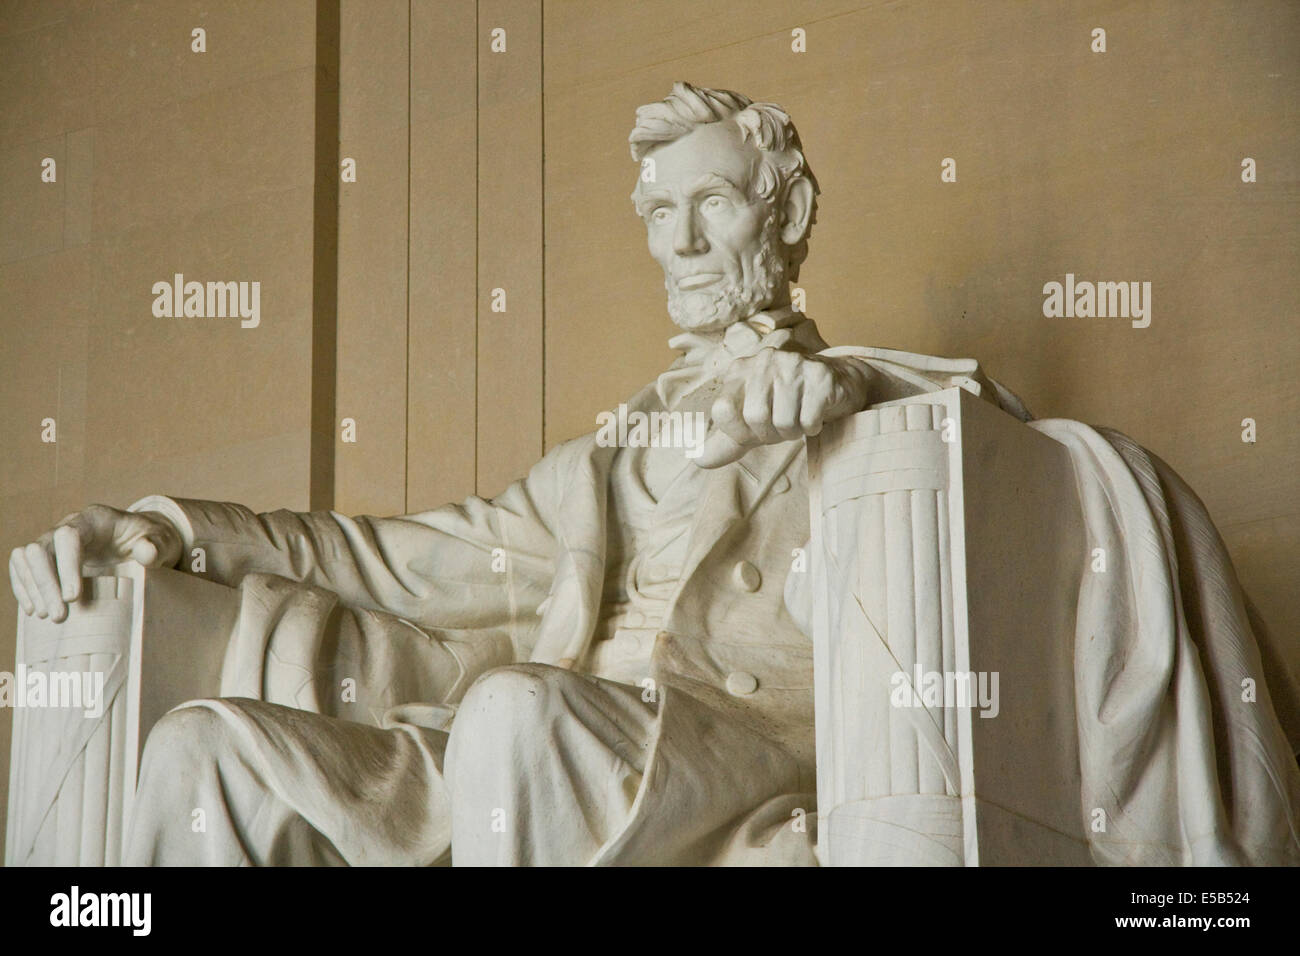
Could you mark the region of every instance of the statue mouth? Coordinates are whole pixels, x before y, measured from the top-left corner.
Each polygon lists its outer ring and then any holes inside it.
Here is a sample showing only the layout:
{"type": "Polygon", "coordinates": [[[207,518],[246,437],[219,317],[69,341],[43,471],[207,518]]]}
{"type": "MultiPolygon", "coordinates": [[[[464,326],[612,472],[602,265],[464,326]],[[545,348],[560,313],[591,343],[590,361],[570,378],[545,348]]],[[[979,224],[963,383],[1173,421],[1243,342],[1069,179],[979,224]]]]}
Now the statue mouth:
{"type": "Polygon", "coordinates": [[[678,288],[683,291],[691,291],[709,286],[719,281],[722,277],[721,273],[709,272],[703,272],[686,276],[678,279],[677,284],[678,288]]]}

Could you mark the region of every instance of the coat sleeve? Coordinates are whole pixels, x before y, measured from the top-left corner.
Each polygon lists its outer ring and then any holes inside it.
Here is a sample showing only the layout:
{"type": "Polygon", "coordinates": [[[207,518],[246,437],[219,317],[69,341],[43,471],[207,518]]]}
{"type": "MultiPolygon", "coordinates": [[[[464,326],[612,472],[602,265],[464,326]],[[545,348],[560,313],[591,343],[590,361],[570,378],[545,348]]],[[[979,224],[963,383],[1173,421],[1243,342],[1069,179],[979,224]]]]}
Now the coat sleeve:
{"type": "Polygon", "coordinates": [[[817,354],[828,357],[853,358],[866,363],[877,375],[872,400],[873,404],[958,386],[993,404],[1022,421],[1029,421],[1033,417],[1018,396],[1003,385],[989,377],[975,359],[951,359],[892,349],[845,346],[826,349],[817,354]]]}
{"type": "Polygon", "coordinates": [[[563,445],[542,459],[527,475],[491,501],[473,495],[461,503],[399,517],[348,517],[333,511],[299,513],[283,510],[258,514],[241,505],[152,495],[136,502],[130,510],[161,512],[177,525],[185,544],[180,569],[195,572],[195,549],[202,549],[203,577],[234,587],[249,573],[268,573],[335,592],[346,605],[389,612],[418,625],[447,629],[491,628],[534,615],[550,589],[556,545],[554,520],[562,487],[563,445]]]}
{"type": "MultiPolygon", "coordinates": [[[[993,404],[1022,421],[1030,421],[1033,417],[1019,397],[1008,388],[988,376],[975,359],[949,359],[892,349],[845,346],[825,349],[818,353],[823,356],[854,358],[870,366],[877,375],[872,404],[895,400],[957,386],[993,404]]],[[[812,574],[792,574],[787,577],[784,598],[787,611],[805,635],[812,637],[812,574]]],[[[810,561],[819,559],[808,541],[804,549],[810,561]]]]}

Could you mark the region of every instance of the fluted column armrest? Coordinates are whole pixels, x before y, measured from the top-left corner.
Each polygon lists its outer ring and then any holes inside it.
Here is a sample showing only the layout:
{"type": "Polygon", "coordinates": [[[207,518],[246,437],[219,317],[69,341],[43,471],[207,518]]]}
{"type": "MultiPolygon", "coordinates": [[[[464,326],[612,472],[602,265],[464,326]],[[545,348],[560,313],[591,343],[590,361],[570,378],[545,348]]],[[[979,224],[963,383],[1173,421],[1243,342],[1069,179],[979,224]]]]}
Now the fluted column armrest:
{"type": "Polygon", "coordinates": [[[875,407],[833,423],[808,442],[812,543],[814,655],[818,773],[819,856],[827,864],[1073,864],[1090,862],[1080,809],[1080,775],[1073,681],[1073,649],[1080,572],[1088,549],[1071,461],[1065,446],[957,387],[875,407]]]}
{"type": "Polygon", "coordinates": [[[239,594],[234,590],[179,571],[131,566],[119,576],[85,579],[82,596],[61,624],[19,613],[5,865],[115,865],[120,862],[124,828],[134,792],[141,749],[151,727],[172,707],[187,700],[218,694],[225,647],[239,615],[239,594]]]}

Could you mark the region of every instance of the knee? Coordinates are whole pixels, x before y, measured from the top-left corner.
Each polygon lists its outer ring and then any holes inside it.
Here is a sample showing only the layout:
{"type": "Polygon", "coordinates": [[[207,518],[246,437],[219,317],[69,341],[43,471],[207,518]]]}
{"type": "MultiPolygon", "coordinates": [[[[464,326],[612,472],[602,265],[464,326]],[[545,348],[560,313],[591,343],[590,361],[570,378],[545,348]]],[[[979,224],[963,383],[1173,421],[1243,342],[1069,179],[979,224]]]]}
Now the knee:
{"type": "Polygon", "coordinates": [[[149,778],[158,778],[164,781],[174,780],[177,775],[190,775],[199,767],[209,765],[217,761],[225,745],[225,730],[220,716],[204,706],[182,706],[164,715],[149,732],[143,754],[140,773],[141,785],[149,778]]]}
{"type": "Polygon", "coordinates": [[[562,696],[565,685],[576,677],[570,671],[543,664],[514,664],[496,668],[485,673],[471,686],[458,709],[453,728],[453,736],[471,736],[477,741],[513,739],[520,730],[535,730],[544,725],[557,700],[562,696]]]}

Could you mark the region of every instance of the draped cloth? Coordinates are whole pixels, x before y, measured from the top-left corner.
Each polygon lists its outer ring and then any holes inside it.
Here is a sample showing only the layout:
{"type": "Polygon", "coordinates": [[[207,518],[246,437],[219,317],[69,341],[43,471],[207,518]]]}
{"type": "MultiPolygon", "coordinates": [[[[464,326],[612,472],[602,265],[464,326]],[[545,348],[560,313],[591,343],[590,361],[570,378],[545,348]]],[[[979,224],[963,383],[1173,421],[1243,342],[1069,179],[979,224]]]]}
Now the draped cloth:
{"type": "Polygon", "coordinates": [[[1122,434],[1066,420],[1042,420],[1030,426],[1066,445],[1072,458],[1091,549],[1102,548],[1108,564],[1103,574],[1082,563],[1074,658],[1082,785],[1081,808],[1094,859],[1104,865],[1300,865],[1300,771],[1276,716],[1242,592],[1225,547],[1202,502],[1169,466],[1122,434]]]}

